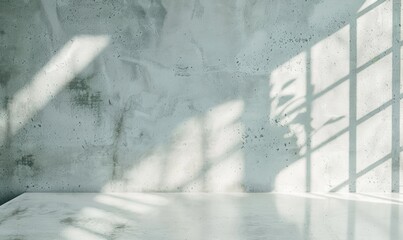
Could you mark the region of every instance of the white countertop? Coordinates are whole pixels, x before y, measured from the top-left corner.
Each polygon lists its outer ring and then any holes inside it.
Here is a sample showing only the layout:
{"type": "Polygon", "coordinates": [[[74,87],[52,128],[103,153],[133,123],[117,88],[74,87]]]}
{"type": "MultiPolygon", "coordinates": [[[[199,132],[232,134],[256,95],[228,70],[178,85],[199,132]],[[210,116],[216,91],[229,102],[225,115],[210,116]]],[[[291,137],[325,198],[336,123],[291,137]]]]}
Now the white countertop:
{"type": "Polygon", "coordinates": [[[403,239],[403,194],[286,194],[264,193],[243,194],[179,193],[25,193],[7,203],[0,206],[0,239],[108,239],[226,239],[230,240],[259,239],[349,239],[353,240],[388,239],[403,239]]]}

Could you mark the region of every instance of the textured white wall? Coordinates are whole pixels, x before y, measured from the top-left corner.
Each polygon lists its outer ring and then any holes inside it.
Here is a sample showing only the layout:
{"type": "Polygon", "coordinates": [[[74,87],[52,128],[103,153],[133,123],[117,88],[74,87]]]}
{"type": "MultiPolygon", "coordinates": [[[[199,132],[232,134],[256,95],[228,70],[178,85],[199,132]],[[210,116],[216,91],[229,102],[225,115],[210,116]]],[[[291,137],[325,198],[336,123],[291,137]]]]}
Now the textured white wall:
{"type": "Polygon", "coordinates": [[[43,1],[3,1],[0,10],[0,97],[0,175],[2,200],[23,191],[322,191],[397,191],[401,189],[403,168],[398,165],[401,152],[401,29],[401,1],[298,1],[242,1],[185,0],[173,1],[43,1]]]}

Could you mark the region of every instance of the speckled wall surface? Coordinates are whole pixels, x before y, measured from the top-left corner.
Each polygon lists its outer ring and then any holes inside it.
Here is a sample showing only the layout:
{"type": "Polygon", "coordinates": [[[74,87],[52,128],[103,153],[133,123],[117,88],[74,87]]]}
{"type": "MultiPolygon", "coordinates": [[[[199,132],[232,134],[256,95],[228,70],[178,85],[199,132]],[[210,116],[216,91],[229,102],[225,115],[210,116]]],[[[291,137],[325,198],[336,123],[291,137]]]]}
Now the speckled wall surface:
{"type": "Polygon", "coordinates": [[[66,1],[1,1],[0,12],[0,192],[2,201],[25,191],[325,191],[397,191],[402,188],[402,168],[399,164],[401,130],[401,91],[400,73],[401,7],[399,1],[336,1],[218,0],[66,1]]]}

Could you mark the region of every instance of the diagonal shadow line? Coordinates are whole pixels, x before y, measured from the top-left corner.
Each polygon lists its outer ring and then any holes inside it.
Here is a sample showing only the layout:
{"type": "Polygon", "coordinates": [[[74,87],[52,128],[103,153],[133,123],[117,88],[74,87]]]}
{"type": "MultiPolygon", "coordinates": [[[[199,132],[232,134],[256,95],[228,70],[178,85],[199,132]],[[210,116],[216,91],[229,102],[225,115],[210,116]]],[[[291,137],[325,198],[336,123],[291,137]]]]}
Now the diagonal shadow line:
{"type": "Polygon", "coordinates": [[[366,69],[366,68],[380,60],[389,54],[392,53],[393,49],[394,48],[389,48],[387,49],[376,56],[374,57],[370,60],[358,67],[357,68],[357,73],[362,71],[366,69]]]}
{"type": "Polygon", "coordinates": [[[364,15],[380,5],[385,2],[387,1],[385,0],[381,0],[377,1],[367,7],[359,12],[358,11],[357,18],[358,18],[364,15]]]}
{"type": "MultiPolygon", "coordinates": [[[[355,174],[355,179],[357,179],[362,176],[369,172],[375,168],[379,166],[391,158],[391,154],[389,153],[383,157],[365,168],[359,172],[355,174]]],[[[340,190],[344,187],[348,185],[352,179],[347,179],[335,187],[330,190],[330,192],[336,192],[340,190]]]]}

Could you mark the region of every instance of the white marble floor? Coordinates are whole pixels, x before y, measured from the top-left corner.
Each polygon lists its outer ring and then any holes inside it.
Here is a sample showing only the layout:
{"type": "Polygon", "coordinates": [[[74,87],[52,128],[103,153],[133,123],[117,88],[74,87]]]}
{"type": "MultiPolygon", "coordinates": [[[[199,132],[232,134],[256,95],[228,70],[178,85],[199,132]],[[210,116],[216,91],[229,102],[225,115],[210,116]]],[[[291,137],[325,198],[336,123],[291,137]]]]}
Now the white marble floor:
{"type": "Polygon", "coordinates": [[[25,193],[0,207],[0,240],[31,239],[81,239],[184,239],[198,239],[202,240],[217,239],[233,240],[256,239],[339,239],[360,240],[403,239],[403,194],[277,194],[271,193],[241,194],[192,194],[150,193],[25,193]]]}

